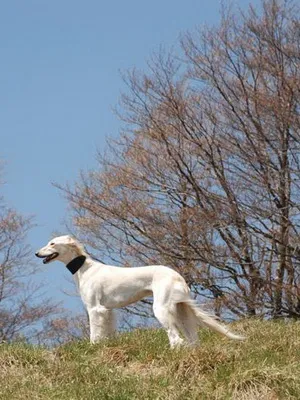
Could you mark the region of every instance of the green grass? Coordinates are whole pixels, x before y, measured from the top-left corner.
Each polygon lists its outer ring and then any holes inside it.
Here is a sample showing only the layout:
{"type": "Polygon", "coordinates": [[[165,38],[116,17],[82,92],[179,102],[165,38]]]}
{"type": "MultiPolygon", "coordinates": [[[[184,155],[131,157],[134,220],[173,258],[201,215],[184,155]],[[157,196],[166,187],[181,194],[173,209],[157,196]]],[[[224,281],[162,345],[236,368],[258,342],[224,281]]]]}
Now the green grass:
{"type": "Polygon", "coordinates": [[[204,330],[200,331],[201,346],[195,349],[169,350],[166,335],[162,330],[139,330],[119,335],[115,338],[92,346],[84,340],[67,344],[53,350],[22,344],[4,344],[0,346],[0,400],[43,399],[75,400],[112,399],[116,400],[151,399],[184,399],[211,400],[218,399],[251,400],[300,399],[300,324],[296,322],[283,323],[254,320],[248,320],[235,324],[234,330],[248,336],[246,342],[236,342],[204,330]]]}

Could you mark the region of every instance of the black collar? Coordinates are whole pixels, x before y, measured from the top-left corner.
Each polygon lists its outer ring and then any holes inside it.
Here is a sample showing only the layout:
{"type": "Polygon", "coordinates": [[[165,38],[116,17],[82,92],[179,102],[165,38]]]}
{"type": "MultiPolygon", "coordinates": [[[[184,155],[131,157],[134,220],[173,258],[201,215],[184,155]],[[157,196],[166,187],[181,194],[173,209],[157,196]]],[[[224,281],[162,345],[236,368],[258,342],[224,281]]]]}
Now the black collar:
{"type": "Polygon", "coordinates": [[[84,263],[86,259],[86,256],[82,255],[75,258],[66,265],[67,269],[74,275],[81,267],[84,263]]]}

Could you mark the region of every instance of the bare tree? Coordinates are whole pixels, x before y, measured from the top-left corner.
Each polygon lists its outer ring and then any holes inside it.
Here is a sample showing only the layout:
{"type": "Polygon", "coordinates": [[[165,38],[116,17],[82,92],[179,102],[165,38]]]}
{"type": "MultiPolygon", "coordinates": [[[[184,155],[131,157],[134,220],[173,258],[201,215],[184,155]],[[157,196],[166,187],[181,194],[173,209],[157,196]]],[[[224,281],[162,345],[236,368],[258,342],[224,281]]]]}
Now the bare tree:
{"type": "Polygon", "coordinates": [[[63,188],[73,210],[73,221],[83,238],[98,251],[101,257],[107,257],[125,265],[141,263],[161,263],[173,266],[183,274],[197,296],[202,295],[211,299],[216,312],[229,311],[235,315],[261,315],[298,317],[300,312],[298,231],[299,227],[299,91],[300,84],[299,11],[292,2],[269,0],[262,2],[262,10],[259,15],[252,6],[246,14],[223,11],[220,27],[183,35],[181,42],[184,55],[179,59],[171,53],[161,52],[151,60],[148,73],[133,71],[124,76],[129,90],[122,96],[120,116],[125,123],[124,132],[118,140],[111,140],[107,154],[98,156],[99,170],[83,174],[76,186],[63,188]]]}
{"type": "Polygon", "coordinates": [[[88,318],[86,314],[84,313],[74,315],[70,315],[63,311],[58,317],[45,320],[43,323],[43,329],[39,330],[36,334],[34,339],[36,343],[49,346],[50,347],[58,346],[66,343],[72,341],[80,339],[89,339],[89,331],[88,318]]]}
{"type": "Polygon", "coordinates": [[[33,282],[32,277],[36,270],[32,262],[32,252],[30,248],[26,243],[26,236],[32,225],[31,219],[23,217],[14,210],[6,207],[2,198],[0,208],[0,341],[11,341],[21,338],[29,341],[34,339],[42,327],[42,323],[49,318],[54,316],[59,310],[58,305],[47,299],[42,296],[41,286],[33,282]]]}
{"type": "Polygon", "coordinates": [[[299,59],[299,23],[297,8],[292,2],[264,1],[262,15],[258,15],[252,6],[240,23],[232,14],[224,15],[219,30],[202,32],[197,42],[191,35],[186,35],[182,42],[189,65],[188,73],[195,91],[200,82],[209,89],[206,117],[211,119],[218,136],[211,154],[214,170],[231,206],[230,216],[235,228],[235,239],[239,246],[233,245],[234,251],[238,250],[243,274],[250,284],[248,296],[252,303],[251,308],[254,315],[260,301],[269,307],[274,316],[287,315],[298,315],[299,300],[297,262],[291,236],[298,235],[299,219],[299,87],[300,80],[299,59]]]}

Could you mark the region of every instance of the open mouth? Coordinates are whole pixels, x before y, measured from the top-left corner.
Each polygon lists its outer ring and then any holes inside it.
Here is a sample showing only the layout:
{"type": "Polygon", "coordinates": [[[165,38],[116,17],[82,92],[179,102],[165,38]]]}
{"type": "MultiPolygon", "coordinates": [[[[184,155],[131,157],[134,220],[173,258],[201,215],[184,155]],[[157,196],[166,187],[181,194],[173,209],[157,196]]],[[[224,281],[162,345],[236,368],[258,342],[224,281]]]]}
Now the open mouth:
{"type": "Polygon", "coordinates": [[[43,263],[45,264],[56,258],[59,254],[60,253],[55,252],[47,256],[39,256],[37,257],[43,258],[43,263]]]}

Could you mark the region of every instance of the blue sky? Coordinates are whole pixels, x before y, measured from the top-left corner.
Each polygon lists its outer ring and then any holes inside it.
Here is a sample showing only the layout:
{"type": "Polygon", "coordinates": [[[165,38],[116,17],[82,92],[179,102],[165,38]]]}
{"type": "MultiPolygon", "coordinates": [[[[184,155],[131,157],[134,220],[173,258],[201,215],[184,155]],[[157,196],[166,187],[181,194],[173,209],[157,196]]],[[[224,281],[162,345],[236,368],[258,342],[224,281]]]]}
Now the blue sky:
{"type": "MultiPolygon", "coordinates": [[[[216,24],[219,18],[220,1],[188,0],[117,1],[75,0],[8,0],[0,3],[0,49],[1,53],[0,74],[0,115],[1,141],[0,158],[5,162],[4,175],[5,185],[1,187],[7,203],[26,215],[33,215],[36,226],[29,235],[29,242],[34,250],[46,243],[54,231],[65,232],[63,221],[67,212],[67,206],[61,194],[51,183],[56,182],[62,184],[75,181],[80,171],[92,168],[95,164],[95,152],[104,148],[106,136],[117,135],[121,125],[112,110],[117,103],[121,91],[125,89],[119,72],[135,67],[145,69],[147,58],[161,45],[175,47],[180,33],[204,24],[216,24]]],[[[67,274],[62,264],[56,262],[47,267],[35,278],[47,282],[48,295],[64,301],[64,306],[76,309],[78,302],[61,294],[61,289],[67,286],[65,278],[67,274]]],[[[233,4],[245,9],[249,1],[237,0],[233,4]]]]}

